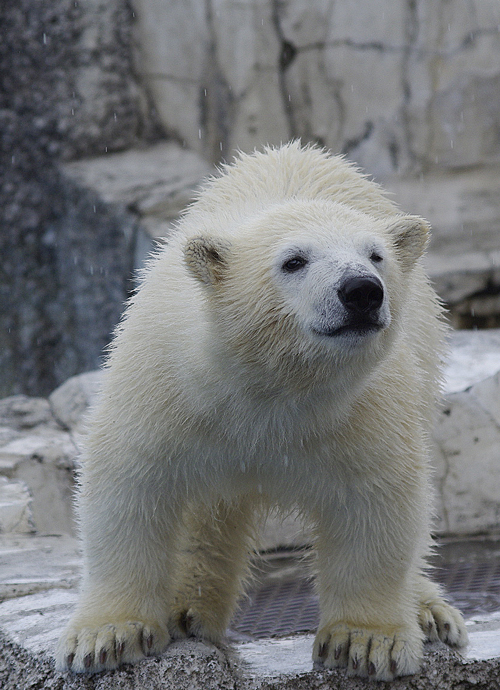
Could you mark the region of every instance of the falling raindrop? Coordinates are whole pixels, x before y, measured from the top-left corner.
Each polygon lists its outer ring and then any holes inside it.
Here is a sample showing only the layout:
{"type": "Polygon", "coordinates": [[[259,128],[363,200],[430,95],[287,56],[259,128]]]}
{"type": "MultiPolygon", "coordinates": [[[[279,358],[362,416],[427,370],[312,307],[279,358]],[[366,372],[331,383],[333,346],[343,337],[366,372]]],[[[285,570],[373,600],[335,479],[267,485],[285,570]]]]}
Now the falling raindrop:
{"type": "Polygon", "coordinates": [[[43,33],[43,44],[46,45],[47,43],[47,37],[46,33],[43,33]]]}
{"type": "Polygon", "coordinates": [[[117,121],[117,113],[115,112],[114,111],[113,116],[115,121],[117,121]]]}
{"type": "Polygon", "coordinates": [[[96,205],[93,205],[93,212],[96,213],[96,205]]]}
{"type": "Polygon", "coordinates": [[[198,136],[201,141],[202,136],[202,132],[200,128],[198,131],[198,136]]]}
{"type": "Polygon", "coordinates": [[[220,151],[222,151],[222,150],[223,144],[222,146],[222,141],[220,141],[219,144],[220,151]]]}

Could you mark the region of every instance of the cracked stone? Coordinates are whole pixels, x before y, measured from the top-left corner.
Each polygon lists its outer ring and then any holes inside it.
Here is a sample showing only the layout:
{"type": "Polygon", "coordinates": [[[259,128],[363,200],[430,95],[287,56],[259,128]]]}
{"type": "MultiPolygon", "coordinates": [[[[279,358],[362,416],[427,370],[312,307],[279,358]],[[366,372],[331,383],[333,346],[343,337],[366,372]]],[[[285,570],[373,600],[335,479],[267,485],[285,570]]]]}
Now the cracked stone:
{"type": "Polygon", "coordinates": [[[29,533],[34,531],[33,518],[31,508],[31,497],[30,492],[27,486],[24,482],[17,480],[10,480],[6,477],[0,475],[0,533],[29,533]]]}
{"type": "Polygon", "coordinates": [[[498,459],[500,444],[500,329],[486,331],[463,331],[454,333],[452,337],[452,353],[448,362],[446,374],[447,386],[445,399],[439,415],[433,436],[435,444],[435,481],[437,488],[438,515],[437,528],[441,533],[466,534],[485,532],[498,529],[500,522],[500,465],[498,459]]]}

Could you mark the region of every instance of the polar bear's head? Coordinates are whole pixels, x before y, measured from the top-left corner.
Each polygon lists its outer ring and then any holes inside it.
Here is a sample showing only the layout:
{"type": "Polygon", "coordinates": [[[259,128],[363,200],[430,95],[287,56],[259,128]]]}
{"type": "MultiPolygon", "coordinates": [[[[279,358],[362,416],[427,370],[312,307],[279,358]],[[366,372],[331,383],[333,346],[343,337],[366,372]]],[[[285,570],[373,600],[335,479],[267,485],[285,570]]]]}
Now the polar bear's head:
{"type": "Polygon", "coordinates": [[[387,220],[376,219],[342,204],[326,200],[288,200],[255,214],[222,236],[210,234],[188,240],[184,255],[192,274],[204,284],[218,330],[255,360],[257,350],[267,356],[305,355],[312,352],[341,352],[343,356],[368,348],[380,350],[380,345],[396,327],[408,278],[414,265],[424,250],[428,236],[428,225],[419,217],[395,215],[387,220]]]}

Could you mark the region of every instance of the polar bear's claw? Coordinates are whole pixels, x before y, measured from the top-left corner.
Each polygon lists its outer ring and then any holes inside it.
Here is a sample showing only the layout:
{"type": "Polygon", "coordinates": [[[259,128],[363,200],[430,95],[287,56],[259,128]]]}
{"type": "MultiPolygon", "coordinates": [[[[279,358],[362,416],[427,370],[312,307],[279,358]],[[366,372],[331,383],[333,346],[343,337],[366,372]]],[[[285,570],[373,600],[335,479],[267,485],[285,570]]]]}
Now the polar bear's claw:
{"type": "Polygon", "coordinates": [[[415,673],[419,669],[422,650],[421,640],[410,633],[399,631],[389,634],[378,630],[353,627],[343,623],[338,623],[331,626],[326,626],[318,632],[313,651],[313,659],[330,668],[346,668],[349,675],[387,681],[397,676],[415,673]]]}

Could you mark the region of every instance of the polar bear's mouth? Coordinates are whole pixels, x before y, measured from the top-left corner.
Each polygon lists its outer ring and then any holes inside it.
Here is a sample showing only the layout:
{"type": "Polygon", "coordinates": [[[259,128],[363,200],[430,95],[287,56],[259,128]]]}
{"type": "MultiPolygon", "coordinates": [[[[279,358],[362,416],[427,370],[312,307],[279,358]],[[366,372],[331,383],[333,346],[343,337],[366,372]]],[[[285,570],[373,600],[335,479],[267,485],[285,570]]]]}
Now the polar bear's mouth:
{"type": "Polygon", "coordinates": [[[374,334],[384,328],[383,324],[379,322],[365,321],[356,321],[347,323],[332,329],[325,329],[313,327],[312,331],[317,335],[325,337],[335,337],[345,335],[349,335],[364,336],[374,334]]]}

